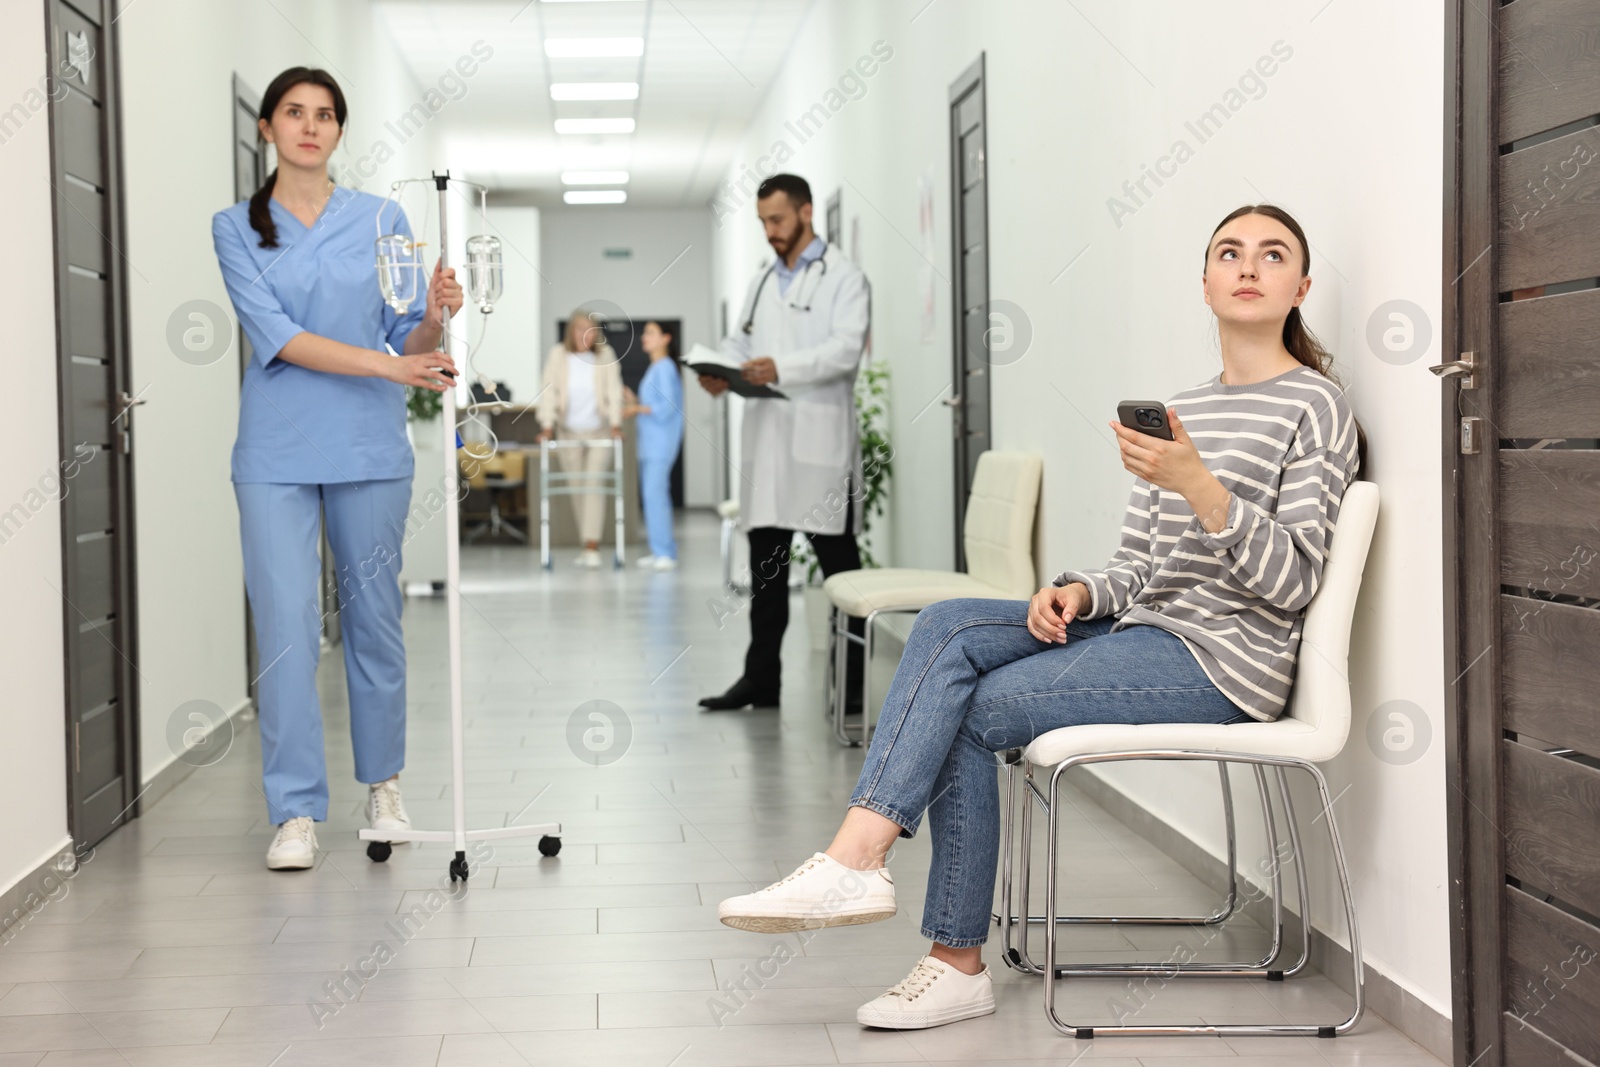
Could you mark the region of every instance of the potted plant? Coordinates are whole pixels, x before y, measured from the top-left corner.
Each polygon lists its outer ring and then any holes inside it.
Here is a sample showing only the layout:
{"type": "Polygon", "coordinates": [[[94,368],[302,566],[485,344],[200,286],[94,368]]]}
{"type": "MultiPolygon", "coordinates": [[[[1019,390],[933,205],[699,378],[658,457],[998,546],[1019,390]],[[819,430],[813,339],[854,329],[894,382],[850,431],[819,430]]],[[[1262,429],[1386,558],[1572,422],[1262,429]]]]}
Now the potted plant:
{"type": "MultiPolygon", "coordinates": [[[[874,568],[881,565],[873,552],[868,538],[875,519],[884,514],[888,483],[892,474],[893,451],[886,429],[886,403],[889,372],[887,365],[869,362],[856,379],[855,390],[863,483],[858,487],[862,504],[862,525],[855,535],[863,568],[874,568]]],[[[808,541],[793,553],[793,561],[804,569],[803,594],[811,645],[814,651],[827,652],[831,638],[829,631],[829,603],[822,589],[820,565],[808,541]]]]}

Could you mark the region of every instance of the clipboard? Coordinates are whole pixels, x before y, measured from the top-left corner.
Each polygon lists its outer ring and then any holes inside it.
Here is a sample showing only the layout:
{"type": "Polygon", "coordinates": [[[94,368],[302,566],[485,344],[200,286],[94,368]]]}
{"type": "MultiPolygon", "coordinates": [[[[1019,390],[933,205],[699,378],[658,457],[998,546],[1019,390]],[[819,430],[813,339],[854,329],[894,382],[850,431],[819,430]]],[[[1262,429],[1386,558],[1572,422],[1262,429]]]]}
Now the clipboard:
{"type": "Polygon", "coordinates": [[[699,374],[718,378],[727,382],[732,393],[750,399],[787,399],[786,394],[768,385],[754,385],[745,380],[740,366],[723,361],[720,354],[700,344],[696,344],[689,353],[686,361],[689,368],[699,374]]]}

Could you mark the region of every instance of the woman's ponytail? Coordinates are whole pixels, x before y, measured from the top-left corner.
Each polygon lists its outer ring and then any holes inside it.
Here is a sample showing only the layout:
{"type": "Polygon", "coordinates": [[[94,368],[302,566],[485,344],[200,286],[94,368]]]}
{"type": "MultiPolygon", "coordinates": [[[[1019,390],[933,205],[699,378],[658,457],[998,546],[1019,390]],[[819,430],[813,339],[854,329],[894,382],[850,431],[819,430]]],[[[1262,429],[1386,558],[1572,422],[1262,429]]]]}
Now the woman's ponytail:
{"type": "Polygon", "coordinates": [[[267,177],[262,186],[249,199],[249,220],[251,226],[260,236],[259,246],[263,248],[277,248],[278,244],[276,227],[270,212],[270,200],[275,184],[277,173],[275,168],[267,177]]]}

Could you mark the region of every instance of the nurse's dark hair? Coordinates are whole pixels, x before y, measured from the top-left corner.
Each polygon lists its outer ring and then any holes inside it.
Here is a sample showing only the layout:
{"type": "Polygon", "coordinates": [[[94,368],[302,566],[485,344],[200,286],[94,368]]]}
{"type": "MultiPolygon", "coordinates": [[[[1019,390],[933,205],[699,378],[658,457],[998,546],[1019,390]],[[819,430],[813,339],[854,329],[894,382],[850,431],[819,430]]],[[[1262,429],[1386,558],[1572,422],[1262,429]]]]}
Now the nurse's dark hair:
{"type": "MultiPolygon", "coordinates": [[[[326,88],[332,97],[336,121],[343,131],[348,113],[346,100],[336,80],[325,70],[301,66],[289,68],[275,77],[264,92],[258,117],[270,121],[284,95],[294,87],[306,84],[326,88]]],[[[278,248],[276,227],[270,213],[270,202],[277,174],[275,168],[249,200],[249,217],[251,226],[260,236],[260,248],[278,248]]],[[[258,127],[258,143],[264,141],[258,127]]]]}
{"type": "Polygon", "coordinates": [[[679,341],[676,332],[668,331],[660,320],[647,320],[645,326],[653,324],[664,334],[668,337],[668,356],[675,363],[681,363],[681,356],[679,350],[679,341]]]}
{"type": "Polygon", "coordinates": [[[761,182],[757,191],[757,200],[763,199],[777,192],[784,192],[792,206],[797,209],[801,206],[813,202],[811,190],[808,182],[803,178],[792,174],[780,173],[770,176],[761,182]]]}
{"type": "MultiPolygon", "coordinates": [[[[1288,312],[1282,331],[1282,342],[1290,354],[1301,364],[1343,386],[1332,372],[1333,356],[1305,323],[1299,305],[1288,312]]],[[[1205,262],[1208,267],[1216,234],[1230,222],[1243,216],[1253,214],[1273,219],[1290,231],[1300,246],[1302,278],[1310,273],[1309,243],[1302,227],[1294,217],[1282,208],[1271,204],[1247,204],[1232,211],[1217,224],[1207,245],[1205,262]]],[[[1364,467],[1366,450],[1366,436],[1357,420],[1358,453],[1364,467]]]]}

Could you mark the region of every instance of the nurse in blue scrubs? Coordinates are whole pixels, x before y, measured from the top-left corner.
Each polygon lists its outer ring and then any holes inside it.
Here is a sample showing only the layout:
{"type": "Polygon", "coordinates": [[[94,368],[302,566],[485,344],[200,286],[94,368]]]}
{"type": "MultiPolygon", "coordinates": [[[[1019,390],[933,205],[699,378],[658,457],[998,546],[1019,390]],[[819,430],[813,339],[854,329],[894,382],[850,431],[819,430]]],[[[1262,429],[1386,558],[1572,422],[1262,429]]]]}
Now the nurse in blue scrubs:
{"type": "Polygon", "coordinates": [[[627,412],[637,418],[637,467],[650,553],[639,561],[639,567],[670,571],[677,567],[677,547],[673,530],[673,511],[670,487],[671,472],[679,454],[684,432],[682,374],[672,352],[673,337],[652,320],[643,329],[639,339],[651,362],[640,384],[638,403],[627,412]]]}
{"type": "Polygon", "coordinates": [[[238,437],[232,455],[232,478],[240,511],[245,577],[260,657],[259,712],[265,792],[270,819],[278,828],[267,855],[269,869],[309,869],[317,852],[314,822],[327,819],[329,793],[316,679],[320,638],[318,534],[322,518],[335,559],[356,777],[369,785],[368,818],[378,830],[408,827],[397,781],[405,753],[406,671],[398,580],[414,457],[406,433],[405,387],[416,386],[442,392],[450,386],[455,365],[440,351],[443,308],[460,311],[463,293],[452,272],[435,269],[424,305],[399,316],[382,300],[375,267],[374,242],[378,232],[410,233],[403,214],[377,197],[334,185],[327,163],[343,132],[348,107],[337,83],[327,72],[297,66],[273,79],[261,103],[260,136],[277,149],[278,167],[255,195],[213,217],[213,239],[224,281],[253,355],[242,384],[238,437]]]}

